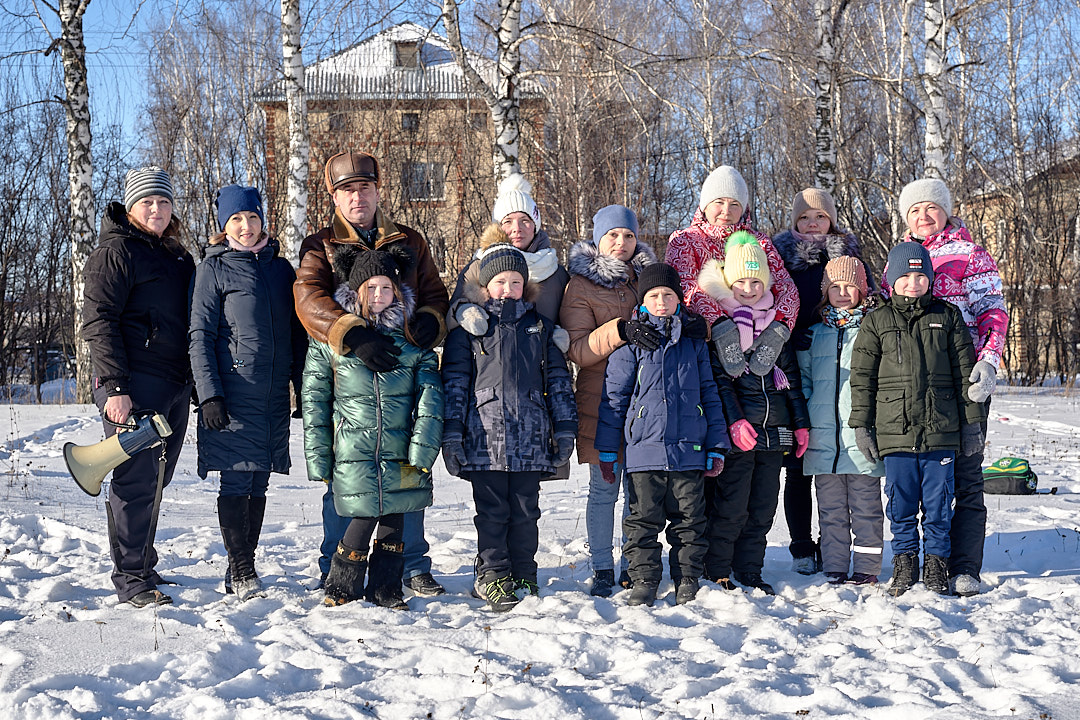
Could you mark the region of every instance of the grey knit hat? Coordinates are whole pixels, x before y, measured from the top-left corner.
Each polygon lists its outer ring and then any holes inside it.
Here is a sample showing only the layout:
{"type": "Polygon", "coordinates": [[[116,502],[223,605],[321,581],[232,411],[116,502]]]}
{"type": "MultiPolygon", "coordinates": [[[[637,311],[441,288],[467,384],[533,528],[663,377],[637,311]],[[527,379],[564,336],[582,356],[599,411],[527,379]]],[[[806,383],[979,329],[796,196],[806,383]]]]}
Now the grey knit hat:
{"type": "Polygon", "coordinates": [[[152,195],[160,195],[174,201],[173,188],[169,174],[159,167],[152,165],[134,169],[128,171],[125,177],[124,204],[126,209],[129,213],[139,200],[152,195]]]}
{"type": "Polygon", "coordinates": [[[946,215],[952,217],[953,209],[951,194],[947,186],[942,180],[934,178],[924,178],[912,182],[906,185],[902,190],[899,197],[899,208],[901,216],[906,220],[908,212],[913,205],[923,202],[932,202],[940,207],[945,211],[946,215]]]}
{"type": "Polygon", "coordinates": [[[528,264],[522,252],[510,244],[497,244],[486,249],[478,258],[479,268],[479,281],[482,286],[486,286],[494,277],[502,272],[511,271],[518,272],[526,283],[529,278],[528,264]]]}
{"type": "Polygon", "coordinates": [[[720,198],[729,198],[737,200],[744,210],[748,207],[749,199],[748,187],[745,180],[735,168],[726,165],[722,165],[711,172],[702,185],[699,198],[699,209],[703,211],[707,205],[720,198]]]}
{"type": "Polygon", "coordinates": [[[897,279],[910,272],[918,272],[927,276],[932,287],[935,275],[931,258],[927,249],[920,242],[910,241],[903,241],[890,250],[887,260],[886,279],[889,286],[893,287],[897,279]]]}

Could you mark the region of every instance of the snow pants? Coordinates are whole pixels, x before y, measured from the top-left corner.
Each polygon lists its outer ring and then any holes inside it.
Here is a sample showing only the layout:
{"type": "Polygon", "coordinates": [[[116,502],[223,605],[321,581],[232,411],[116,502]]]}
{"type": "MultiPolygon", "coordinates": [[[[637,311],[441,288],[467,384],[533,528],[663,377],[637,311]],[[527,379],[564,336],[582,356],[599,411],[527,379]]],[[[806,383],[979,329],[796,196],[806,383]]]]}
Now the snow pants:
{"type": "Polygon", "coordinates": [[[851,572],[872,575],[880,574],[882,562],[883,536],[883,512],[881,498],[881,478],[858,474],[819,474],[814,478],[818,503],[823,572],[848,574],[850,565],[851,572]]]}
{"type": "Polygon", "coordinates": [[[681,578],[700,578],[703,571],[703,558],[706,548],[704,537],[705,527],[704,475],[702,470],[690,471],[651,471],[627,473],[630,513],[623,522],[625,536],[624,555],[628,558],[630,578],[636,583],[658,585],[662,576],[662,548],[658,534],[666,529],[666,536],[670,547],[669,570],[672,580],[677,584],[681,578]]]}
{"type": "Polygon", "coordinates": [[[891,545],[894,556],[904,553],[920,553],[919,512],[922,511],[923,548],[926,554],[950,558],[950,531],[954,485],[954,453],[951,449],[924,453],[892,453],[884,457],[886,472],[885,492],[887,499],[886,511],[893,536],[891,545]]]}

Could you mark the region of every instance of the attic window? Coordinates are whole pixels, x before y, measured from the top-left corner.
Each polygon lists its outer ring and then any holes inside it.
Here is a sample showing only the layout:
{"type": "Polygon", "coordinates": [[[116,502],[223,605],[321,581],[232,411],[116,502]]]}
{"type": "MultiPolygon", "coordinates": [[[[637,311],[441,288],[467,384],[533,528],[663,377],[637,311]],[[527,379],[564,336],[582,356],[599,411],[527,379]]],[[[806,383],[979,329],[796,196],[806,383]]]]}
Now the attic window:
{"type": "Polygon", "coordinates": [[[409,42],[395,42],[395,63],[397,67],[412,68],[420,68],[420,43],[415,41],[409,42]]]}
{"type": "Polygon", "coordinates": [[[419,130],[420,126],[420,115],[417,113],[403,113],[401,117],[401,124],[402,130],[410,132],[415,132],[419,130]]]}

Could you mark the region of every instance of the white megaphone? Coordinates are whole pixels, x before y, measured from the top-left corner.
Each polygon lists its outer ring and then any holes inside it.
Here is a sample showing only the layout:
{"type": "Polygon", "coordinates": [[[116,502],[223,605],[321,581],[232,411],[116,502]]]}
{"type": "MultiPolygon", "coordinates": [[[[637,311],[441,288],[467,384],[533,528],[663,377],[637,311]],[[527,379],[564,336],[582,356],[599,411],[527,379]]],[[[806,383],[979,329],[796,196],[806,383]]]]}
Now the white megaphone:
{"type": "Polygon", "coordinates": [[[102,482],[109,472],[139,452],[161,443],[173,433],[164,416],[149,410],[136,412],[129,418],[136,424],[117,426],[123,430],[104,440],[92,445],[80,446],[70,442],[65,444],[63,451],[67,468],[80,488],[89,495],[95,497],[100,494],[102,482]]]}

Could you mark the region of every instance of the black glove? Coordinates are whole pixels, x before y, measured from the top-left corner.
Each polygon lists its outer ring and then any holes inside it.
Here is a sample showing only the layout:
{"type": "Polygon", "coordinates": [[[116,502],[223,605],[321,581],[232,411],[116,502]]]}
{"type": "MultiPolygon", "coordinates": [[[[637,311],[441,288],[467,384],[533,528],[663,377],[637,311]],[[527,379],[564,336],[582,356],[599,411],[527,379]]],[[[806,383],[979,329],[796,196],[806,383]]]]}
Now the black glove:
{"type": "Polygon", "coordinates": [[[389,337],[369,327],[357,326],[349,330],[343,338],[343,342],[372,372],[384,372],[398,367],[399,363],[397,356],[402,352],[389,337]]]}
{"type": "Polygon", "coordinates": [[[961,430],[961,454],[965,457],[969,457],[978,453],[983,449],[985,439],[980,424],[968,423],[962,425],[961,430]]]}
{"type": "Polygon", "coordinates": [[[787,325],[779,321],[774,321],[763,330],[754,341],[750,348],[751,356],[748,364],[751,372],[756,375],[763,376],[769,373],[775,365],[781,350],[792,334],[787,325]]]}
{"type": "Polygon", "coordinates": [[[662,343],[663,337],[658,328],[646,321],[637,319],[621,320],[617,323],[617,331],[621,339],[646,351],[653,351],[658,349],[662,343]]]}
{"type": "Polygon", "coordinates": [[[226,408],[225,403],[222,397],[213,397],[202,403],[200,407],[201,420],[204,428],[211,430],[220,431],[225,429],[229,424],[230,420],[226,408]]]}
{"type": "Polygon", "coordinates": [[[418,312],[409,323],[409,330],[416,345],[422,349],[430,349],[434,346],[440,331],[440,325],[437,318],[431,313],[427,312],[418,312]]]}
{"type": "Polygon", "coordinates": [[[746,359],[742,349],[739,330],[733,320],[725,317],[719,319],[713,324],[711,332],[711,341],[715,348],[717,357],[726,373],[732,377],[739,377],[746,372],[746,359]]]}
{"type": "Polygon", "coordinates": [[[793,333],[791,341],[794,350],[799,351],[805,351],[809,350],[812,344],[812,335],[810,332],[809,328],[803,328],[793,333]]]}
{"type": "Polygon", "coordinates": [[[880,454],[872,430],[864,427],[856,427],[855,431],[856,445],[868,462],[876,464],[880,459],[880,454]]]}
{"type": "Polygon", "coordinates": [[[703,317],[695,313],[687,311],[681,316],[682,324],[682,337],[694,339],[706,339],[708,332],[708,325],[703,317]]]}
{"type": "Polygon", "coordinates": [[[555,437],[556,448],[553,460],[555,466],[559,467],[567,463],[570,459],[574,448],[575,436],[571,434],[555,437]]]}
{"type": "Polygon", "coordinates": [[[462,466],[466,461],[463,440],[460,436],[451,436],[443,439],[442,448],[443,463],[448,473],[455,476],[460,476],[462,466]]]}

